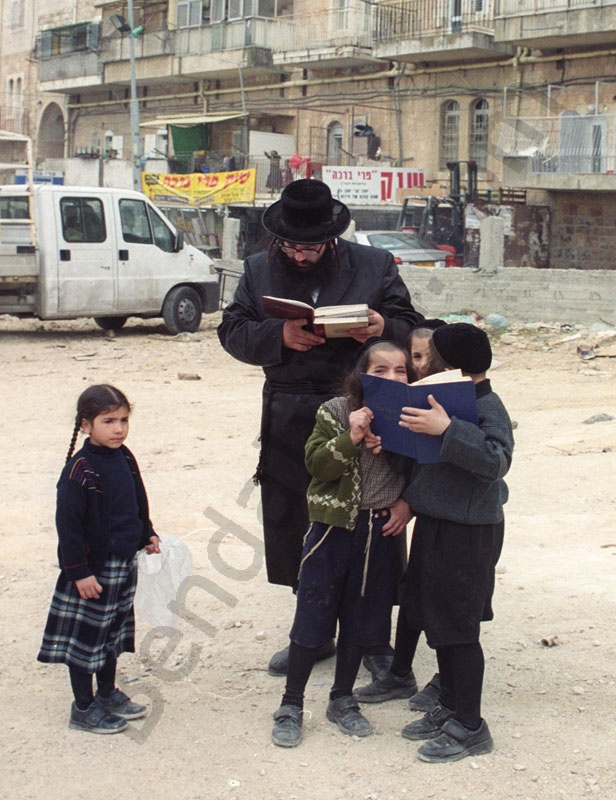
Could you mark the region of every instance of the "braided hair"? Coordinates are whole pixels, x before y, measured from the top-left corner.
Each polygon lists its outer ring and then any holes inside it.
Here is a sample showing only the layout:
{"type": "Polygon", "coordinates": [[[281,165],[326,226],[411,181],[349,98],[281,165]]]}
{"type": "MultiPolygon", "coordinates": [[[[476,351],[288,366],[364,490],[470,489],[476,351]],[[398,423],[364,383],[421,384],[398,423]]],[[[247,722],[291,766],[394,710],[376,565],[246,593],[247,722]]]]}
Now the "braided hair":
{"type": "Polygon", "coordinates": [[[82,392],[78,399],[74,428],[66,458],[66,463],[72,457],[77,439],[83,420],[91,422],[98,416],[103,413],[126,407],[130,413],[131,406],[125,395],[118,389],[108,384],[92,385],[82,392]]]}

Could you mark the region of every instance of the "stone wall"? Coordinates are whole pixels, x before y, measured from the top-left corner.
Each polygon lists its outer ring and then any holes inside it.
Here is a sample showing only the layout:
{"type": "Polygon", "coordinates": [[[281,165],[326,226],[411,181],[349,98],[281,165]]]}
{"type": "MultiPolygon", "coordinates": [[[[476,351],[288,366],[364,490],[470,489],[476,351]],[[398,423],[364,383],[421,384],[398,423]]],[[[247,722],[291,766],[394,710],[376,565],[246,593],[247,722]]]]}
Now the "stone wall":
{"type": "Polygon", "coordinates": [[[550,267],[557,269],[602,270],[616,270],[616,193],[597,193],[551,192],[550,197],[551,204],[550,267]]]}

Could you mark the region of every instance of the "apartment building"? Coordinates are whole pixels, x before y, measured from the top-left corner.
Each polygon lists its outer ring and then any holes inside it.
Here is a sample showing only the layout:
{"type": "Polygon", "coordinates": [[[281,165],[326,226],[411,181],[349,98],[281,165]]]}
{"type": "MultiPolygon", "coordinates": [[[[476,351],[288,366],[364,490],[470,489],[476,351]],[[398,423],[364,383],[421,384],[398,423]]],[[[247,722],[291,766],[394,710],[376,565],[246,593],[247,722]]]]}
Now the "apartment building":
{"type": "Polygon", "coordinates": [[[543,219],[550,232],[532,229],[528,236],[550,238],[550,267],[614,268],[610,255],[614,238],[612,219],[616,206],[616,76],[616,0],[270,0],[68,0],[61,6],[48,0],[3,0],[0,42],[0,127],[32,135],[37,168],[63,172],[68,182],[127,185],[139,168],[184,172],[251,166],[257,167],[257,198],[265,204],[280,185],[270,183],[272,149],[280,155],[281,181],[307,173],[318,176],[324,165],[411,167],[423,171],[428,192],[447,193],[450,161],[476,161],[480,196],[509,197],[550,211],[543,219]]]}

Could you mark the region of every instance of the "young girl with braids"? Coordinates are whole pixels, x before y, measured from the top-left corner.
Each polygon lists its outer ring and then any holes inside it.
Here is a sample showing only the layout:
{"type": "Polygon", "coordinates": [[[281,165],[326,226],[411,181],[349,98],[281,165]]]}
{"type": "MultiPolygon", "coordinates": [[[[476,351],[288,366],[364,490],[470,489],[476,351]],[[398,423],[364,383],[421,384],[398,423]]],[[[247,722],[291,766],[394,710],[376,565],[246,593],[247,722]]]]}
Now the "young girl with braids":
{"type": "Polygon", "coordinates": [[[38,660],[48,663],[65,663],[68,667],[74,701],[71,707],[69,727],[100,734],[111,734],[125,730],[128,720],[144,717],[146,706],[134,703],[115,686],[117,656],[123,652],[134,652],[134,616],[133,605],[137,576],[135,555],[143,547],[148,554],[160,552],[159,540],[149,519],[147,496],[135,458],[124,444],[129,428],[130,404],[122,392],[110,385],[94,385],[86,389],[78,399],[74,430],[65,464],[57,486],[56,525],[59,539],[58,556],[61,570],[53,596],[38,660]],[[81,449],[73,456],[76,441],[80,431],[88,435],[81,449]],[[97,694],[93,693],[93,672],[97,679],[97,694]]]}

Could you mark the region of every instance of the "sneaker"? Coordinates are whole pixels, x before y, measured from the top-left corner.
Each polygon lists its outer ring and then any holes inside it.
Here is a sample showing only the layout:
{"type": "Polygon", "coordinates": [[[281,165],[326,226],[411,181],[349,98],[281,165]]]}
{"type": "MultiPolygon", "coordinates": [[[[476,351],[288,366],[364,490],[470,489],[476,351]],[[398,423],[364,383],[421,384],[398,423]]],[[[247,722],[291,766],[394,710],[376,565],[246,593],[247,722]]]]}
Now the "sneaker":
{"type": "Polygon", "coordinates": [[[421,691],[411,697],[409,701],[409,708],[412,710],[428,712],[439,703],[440,681],[439,675],[437,672],[421,691]]]}
{"type": "Polygon", "coordinates": [[[132,720],[141,718],[147,714],[147,706],[131,702],[129,697],[120,690],[116,688],[109,697],[104,697],[97,692],[95,699],[100,705],[108,711],[126,720],[132,720]]]}
{"type": "Polygon", "coordinates": [[[493,741],[486,722],[482,720],[479,728],[476,732],[470,730],[454,719],[449,719],[442,726],[440,735],[433,740],[425,743],[418,749],[417,754],[420,760],[432,763],[451,762],[460,760],[468,756],[473,756],[485,754],[491,752],[493,748],[493,741]]]}
{"type": "Polygon", "coordinates": [[[388,670],[375,679],[368,685],[358,688],[354,690],[354,695],[357,700],[362,703],[378,703],[394,699],[405,699],[410,697],[417,692],[417,683],[412,670],[406,677],[401,677],[397,676],[388,670]]]}
{"type": "Polygon", "coordinates": [[[330,700],[328,704],[326,714],[328,720],[336,723],[341,731],[347,735],[363,737],[372,734],[372,728],[369,722],[360,712],[357,702],[353,696],[344,696],[334,700],[330,700]]]}
{"type": "Polygon", "coordinates": [[[402,729],[401,734],[405,739],[416,740],[433,739],[440,735],[443,724],[448,720],[453,717],[454,712],[439,705],[437,705],[430,711],[425,714],[422,718],[407,725],[402,729]]]}
{"type": "Polygon", "coordinates": [[[275,745],[282,747],[294,747],[300,744],[302,740],[302,718],[303,710],[297,706],[289,705],[281,705],[278,710],[274,713],[273,718],[275,722],[272,732],[272,740],[275,745]]]}
{"type": "MultiPolygon", "coordinates": [[[[289,646],[275,653],[271,658],[268,665],[268,674],[275,677],[282,677],[286,676],[288,670],[289,646]]],[[[336,647],[334,639],[330,641],[318,648],[316,661],[321,661],[333,657],[336,653],[336,647]]]]}
{"type": "Polygon", "coordinates": [[[98,734],[113,734],[118,733],[124,730],[128,727],[128,723],[125,719],[110,712],[101,705],[95,698],[86,710],[81,710],[72,702],[69,723],[69,728],[83,730],[98,734]]]}
{"type": "Polygon", "coordinates": [[[362,661],[363,665],[371,674],[373,680],[374,680],[388,672],[393,662],[393,652],[391,653],[374,655],[370,654],[364,654],[362,661]]]}

